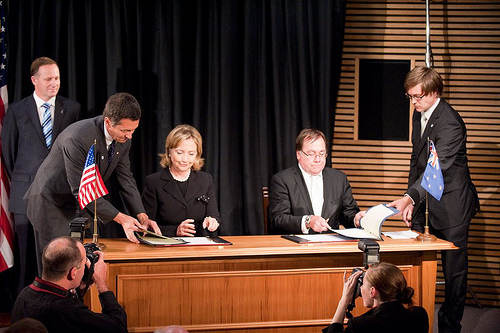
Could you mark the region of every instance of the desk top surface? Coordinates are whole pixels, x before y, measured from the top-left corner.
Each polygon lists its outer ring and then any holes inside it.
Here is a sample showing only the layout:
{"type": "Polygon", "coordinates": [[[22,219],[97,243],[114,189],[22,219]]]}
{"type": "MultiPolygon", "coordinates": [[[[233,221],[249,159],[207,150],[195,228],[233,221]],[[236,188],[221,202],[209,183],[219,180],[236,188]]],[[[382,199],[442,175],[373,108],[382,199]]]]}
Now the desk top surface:
{"type": "MultiPolygon", "coordinates": [[[[199,245],[160,247],[156,247],[144,244],[135,244],[125,239],[99,239],[106,247],[104,251],[106,261],[167,259],[210,258],[237,257],[285,255],[325,254],[338,253],[353,253],[360,252],[357,240],[353,241],[325,243],[317,243],[299,244],[283,238],[278,235],[257,235],[253,236],[222,236],[222,238],[232,243],[232,245],[199,245]]],[[[452,243],[439,239],[435,242],[423,243],[412,239],[400,240],[395,240],[384,236],[384,241],[379,241],[380,247],[380,252],[423,251],[451,250],[456,248],[452,243]]],[[[91,241],[85,239],[86,243],[91,241]]]]}

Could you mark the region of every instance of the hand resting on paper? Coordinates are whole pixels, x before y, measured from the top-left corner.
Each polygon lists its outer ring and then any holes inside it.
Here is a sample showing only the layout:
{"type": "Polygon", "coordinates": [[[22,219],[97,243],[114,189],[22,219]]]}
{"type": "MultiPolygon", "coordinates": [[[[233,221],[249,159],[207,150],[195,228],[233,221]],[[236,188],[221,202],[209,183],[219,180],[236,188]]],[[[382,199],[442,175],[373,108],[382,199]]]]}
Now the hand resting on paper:
{"type": "Polygon", "coordinates": [[[360,222],[361,218],[365,216],[366,212],[367,211],[361,211],[359,212],[355,215],[354,224],[356,228],[359,228],[360,226],[360,222]]]}

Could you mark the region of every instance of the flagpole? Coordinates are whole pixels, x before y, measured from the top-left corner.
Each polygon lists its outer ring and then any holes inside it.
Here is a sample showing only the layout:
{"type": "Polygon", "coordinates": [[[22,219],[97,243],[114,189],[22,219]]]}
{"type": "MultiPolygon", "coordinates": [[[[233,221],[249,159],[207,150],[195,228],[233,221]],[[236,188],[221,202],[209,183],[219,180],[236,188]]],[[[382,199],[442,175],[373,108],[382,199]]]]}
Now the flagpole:
{"type": "MultiPolygon", "coordinates": [[[[424,234],[419,234],[421,235],[417,236],[417,241],[419,241],[425,243],[437,241],[437,237],[429,233],[429,196],[427,190],[426,192],[425,199],[426,203],[425,212],[425,221],[424,234]]],[[[427,139],[427,151],[429,155],[430,145],[430,140],[428,136],[427,139]]]]}
{"type": "MultiPolygon", "coordinates": [[[[97,163],[95,163],[95,167],[94,188],[94,225],[93,238],[92,243],[96,244],[101,250],[103,250],[107,247],[104,243],[100,243],[98,238],[97,213],[97,177],[98,179],[97,173],[98,167],[97,163]]],[[[96,139],[94,139],[94,161],[96,161],[95,157],[96,151],[96,139]]]]}

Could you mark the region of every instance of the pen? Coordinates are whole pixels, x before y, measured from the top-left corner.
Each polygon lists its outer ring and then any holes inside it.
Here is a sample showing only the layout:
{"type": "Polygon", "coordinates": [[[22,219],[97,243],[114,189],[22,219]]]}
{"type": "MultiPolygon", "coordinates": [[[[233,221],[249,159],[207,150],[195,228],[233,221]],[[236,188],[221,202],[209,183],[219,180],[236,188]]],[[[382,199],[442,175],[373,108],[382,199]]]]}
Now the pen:
{"type": "Polygon", "coordinates": [[[327,229],[331,231],[331,232],[335,232],[333,228],[330,228],[332,227],[328,224],[329,218],[328,218],[325,220],[327,229]]]}

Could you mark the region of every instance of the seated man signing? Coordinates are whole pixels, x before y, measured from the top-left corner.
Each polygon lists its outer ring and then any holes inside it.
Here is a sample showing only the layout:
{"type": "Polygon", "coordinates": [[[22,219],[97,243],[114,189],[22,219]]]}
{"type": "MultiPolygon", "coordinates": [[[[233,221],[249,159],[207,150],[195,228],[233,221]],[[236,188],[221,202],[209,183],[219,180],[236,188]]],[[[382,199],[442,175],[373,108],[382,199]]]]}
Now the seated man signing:
{"type": "Polygon", "coordinates": [[[331,168],[325,168],[327,155],[325,135],[321,131],[314,129],[303,129],[296,138],[296,155],[298,164],[274,175],[271,180],[269,209],[272,228],[275,232],[300,234],[319,233],[332,229],[338,229],[340,224],[347,228],[359,225],[359,219],[366,213],[360,211],[356,202],[353,197],[350,185],[345,174],[338,170],[331,168]]]}
{"type": "Polygon", "coordinates": [[[107,282],[107,267],[104,261],[104,255],[100,252],[93,252],[98,255],[98,259],[94,266],[94,272],[91,279],[95,284],[99,293],[99,298],[102,308],[102,313],[95,313],[90,310],[77,295],[77,289],[81,287],[86,265],[90,263],[86,256],[85,248],[78,240],[68,237],[60,237],[51,241],[44,250],[42,258],[43,266],[42,278],[36,278],[32,284],[24,288],[16,300],[11,312],[11,319],[13,323],[27,317],[36,319],[43,323],[49,332],[127,332],[127,317],[124,310],[117,301],[112,291],[110,291],[107,282]]]}

